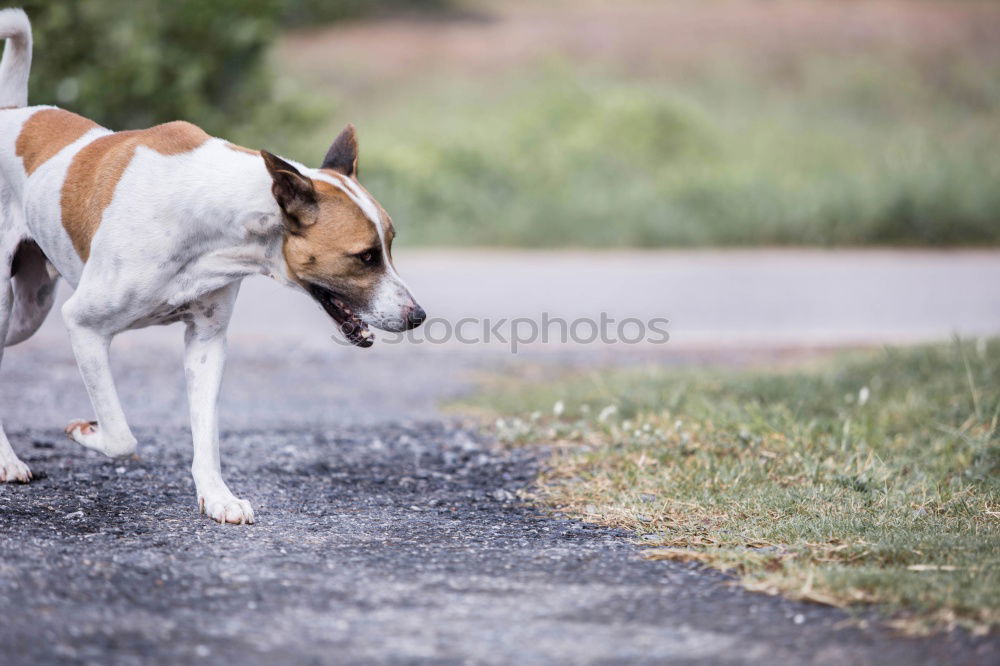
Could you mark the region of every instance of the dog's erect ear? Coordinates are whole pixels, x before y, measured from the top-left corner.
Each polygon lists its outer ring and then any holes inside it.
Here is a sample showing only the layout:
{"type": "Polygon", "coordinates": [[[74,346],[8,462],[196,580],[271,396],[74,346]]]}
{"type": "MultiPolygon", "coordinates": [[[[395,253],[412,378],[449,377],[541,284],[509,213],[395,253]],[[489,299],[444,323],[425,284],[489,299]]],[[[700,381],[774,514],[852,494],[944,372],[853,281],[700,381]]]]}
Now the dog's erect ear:
{"type": "Polygon", "coordinates": [[[333,142],[325,157],[321,168],[334,170],[348,177],[356,177],[358,169],[358,144],[354,125],[349,123],[333,142]]]}
{"type": "Polygon", "coordinates": [[[272,178],[272,194],[285,214],[286,225],[291,231],[296,231],[315,222],[318,209],[316,193],[311,180],[303,175],[292,165],[267,151],[261,150],[260,153],[272,178]]]}

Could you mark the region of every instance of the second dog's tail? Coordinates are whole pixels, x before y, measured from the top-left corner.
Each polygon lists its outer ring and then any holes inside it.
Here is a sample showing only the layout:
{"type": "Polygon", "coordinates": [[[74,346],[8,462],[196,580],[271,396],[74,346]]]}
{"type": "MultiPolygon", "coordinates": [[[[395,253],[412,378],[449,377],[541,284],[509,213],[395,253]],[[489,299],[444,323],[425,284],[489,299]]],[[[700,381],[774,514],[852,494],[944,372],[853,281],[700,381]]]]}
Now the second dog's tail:
{"type": "Polygon", "coordinates": [[[28,102],[28,83],[32,53],[32,39],[30,22],[23,9],[2,9],[0,13],[0,39],[7,39],[0,65],[0,107],[25,107],[28,102]]]}

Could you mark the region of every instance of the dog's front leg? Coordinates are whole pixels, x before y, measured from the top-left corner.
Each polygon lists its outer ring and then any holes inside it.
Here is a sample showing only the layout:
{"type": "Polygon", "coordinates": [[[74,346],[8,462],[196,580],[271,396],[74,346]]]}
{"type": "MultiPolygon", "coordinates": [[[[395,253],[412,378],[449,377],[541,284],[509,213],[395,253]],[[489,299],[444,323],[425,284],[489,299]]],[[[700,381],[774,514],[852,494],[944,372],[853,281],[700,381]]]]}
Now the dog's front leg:
{"type": "Polygon", "coordinates": [[[62,312],[80,372],[97,417],[97,422],[82,420],[72,421],[66,428],[66,433],[70,438],[84,446],[114,457],[128,456],[135,452],[137,442],[128,425],[118,397],[110,367],[109,348],[115,327],[107,328],[112,322],[96,325],[92,323],[95,318],[80,302],[81,289],[63,305],[62,312]]]}
{"type": "Polygon", "coordinates": [[[254,523],[254,516],[250,503],[234,496],[221,476],[217,408],[226,355],[226,331],[240,283],[233,284],[211,293],[192,303],[190,309],[193,316],[185,333],[185,365],[194,449],[192,468],[199,504],[202,511],[220,523],[254,523]]]}

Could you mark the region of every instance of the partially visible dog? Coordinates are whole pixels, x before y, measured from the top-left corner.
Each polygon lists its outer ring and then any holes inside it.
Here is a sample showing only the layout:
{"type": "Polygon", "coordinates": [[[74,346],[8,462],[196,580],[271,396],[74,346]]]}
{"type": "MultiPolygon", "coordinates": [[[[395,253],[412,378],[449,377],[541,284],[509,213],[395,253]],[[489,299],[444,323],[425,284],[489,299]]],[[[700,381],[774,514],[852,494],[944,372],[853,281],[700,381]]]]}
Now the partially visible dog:
{"type": "MultiPolygon", "coordinates": [[[[31,337],[52,307],[55,282],[60,275],[76,289],[61,311],[97,419],[71,421],[65,432],[76,442],[110,456],[128,456],[136,450],[136,440],[127,424],[110,372],[108,349],[113,337],[124,330],[179,321],[185,323],[185,364],[194,448],[192,471],[201,510],[219,522],[253,523],[251,504],[234,496],[220,474],[217,405],[225,357],[226,330],[242,278],[263,273],[316,299],[355,346],[368,347],[374,342],[368,326],[399,332],[419,325],[426,316],[394,268],[390,251],[395,233],[389,216],[358,181],[358,145],[351,124],[336,138],[318,170],[214,138],[188,122],[173,122],[143,130],[114,132],[76,114],[50,106],[26,107],[32,49],[30,24],[23,10],[0,10],[0,38],[8,39],[0,65],[0,230],[0,338],[7,347],[31,337]]],[[[15,454],[0,425],[0,481],[30,481],[31,471],[15,454]]]]}

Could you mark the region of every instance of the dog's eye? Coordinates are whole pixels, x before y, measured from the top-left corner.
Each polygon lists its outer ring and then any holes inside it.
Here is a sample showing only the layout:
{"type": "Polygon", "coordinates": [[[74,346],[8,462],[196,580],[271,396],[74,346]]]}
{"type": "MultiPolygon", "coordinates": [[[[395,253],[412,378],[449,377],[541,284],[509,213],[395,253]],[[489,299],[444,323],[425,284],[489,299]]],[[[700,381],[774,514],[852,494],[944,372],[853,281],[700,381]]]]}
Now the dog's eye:
{"type": "Polygon", "coordinates": [[[380,253],[374,249],[370,249],[355,256],[366,266],[374,266],[378,264],[381,258],[380,253]]]}

